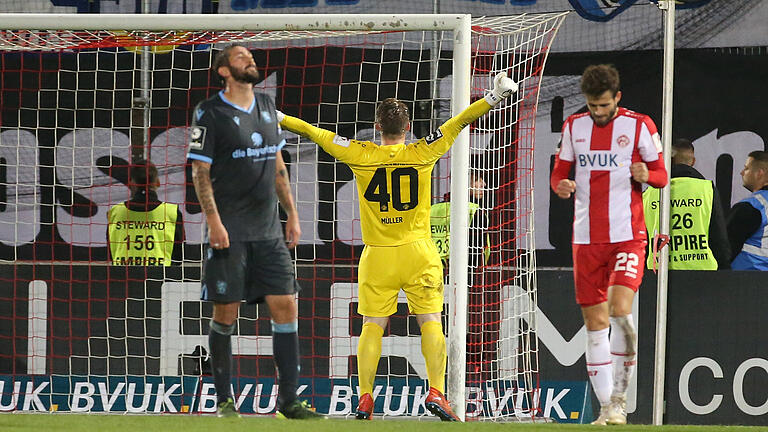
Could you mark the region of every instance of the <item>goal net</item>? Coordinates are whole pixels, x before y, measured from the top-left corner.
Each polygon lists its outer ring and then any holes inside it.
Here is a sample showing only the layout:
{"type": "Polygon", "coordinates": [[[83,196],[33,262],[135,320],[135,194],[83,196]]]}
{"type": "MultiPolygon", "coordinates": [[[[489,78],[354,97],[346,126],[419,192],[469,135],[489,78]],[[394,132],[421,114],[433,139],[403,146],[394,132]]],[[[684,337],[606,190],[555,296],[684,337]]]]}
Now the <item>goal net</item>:
{"type": "MultiPolygon", "coordinates": [[[[350,138],[379,141],[373,126],[376,103],[395,96],[410,106],[413,120],[408,142],[425,136],[491,86],[493,75],[504,70],[521,86],[518,94],[469,127],[433,171],[433,202],[443,201],[452,190],[451,266],[444,320],[449,342],[448,397],[467,419],[531,418],[541,416],[535,324],[536,286],[534,249],[533,180],[534,124],[540,80],[547,54],[565,14],[541,14],[471,19],[471,33],[460,31],[461,15],[367,16],[201,16],[100,16],[97,31],[92,16],[4,15],[0,35],[0,305],[0,410],[99,412],[214,413],[215,397],[208,359],[207,336],[212,306],[199,300],[204,220],[191,183],[191,170],[186,158],[193,106],[221,90],[218,78],[209,70],[213,56],[229,42],[243,43],[252,51],[264,80],[256,88],[273,97],[279,110],[350,138]],[[172,266],[155,266],[109,260],[107,210],[132,198],[128,175],[133,161],[149,158],[159,171],[158,200],[178,205],[184,241],[175,243],[172,266]],[[476,211],[469,221],[471,190],[476,211]]],[[[287,133],[283,150],[300,216],[302,239],[293,256],[302,290],[299,296],[299,332],[302,355],[299,394],[321,412],[349,416],[357,405],[356,347],[362,321],[357,312],[356,266],[362,249],[357,193],[350,169],[300,137],[287,133]]],[[[428,416],[423,405],[428,387],[415,318],[408,316],[404,296],[385,334],[375,389],[375,416],[428,416]]],[[[240,412],[273,415],[277,396],[267,307],[243,305],[233,340],[233,390],[240,412]]]]}

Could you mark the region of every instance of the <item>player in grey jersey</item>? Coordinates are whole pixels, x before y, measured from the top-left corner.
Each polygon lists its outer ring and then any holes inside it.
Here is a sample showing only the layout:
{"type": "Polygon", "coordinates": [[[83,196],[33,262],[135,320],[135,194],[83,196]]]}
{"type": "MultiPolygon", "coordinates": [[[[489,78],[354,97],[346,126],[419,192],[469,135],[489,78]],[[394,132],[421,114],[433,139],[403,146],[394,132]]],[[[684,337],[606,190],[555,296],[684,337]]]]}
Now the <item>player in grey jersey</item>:
{"type": "Polygon", "coordinates": [[[203,266],[202,299],[214,302],[213,318],[210,323],[209,340],[212,370],[218,399],[217,413],[221,416],[238,415],[230,390],[232,362],[231,338],[242,299],[250,304],[265,301],[269,308],[272,322],[273,352],[279,378],[278,412],[286,417],[300,419],[323,418],[296,397],[299,372],[298,318],[295,296],[299,289],[288,249],[297,246],[300,234],[298,215],[290,190],[287,170],[280,152],[286,141],[281,140],[274,103],[267,96],[254,93],[253,86],[260,78],[252,54],[243,45],[233,44],[221,51],[214,60],[213,68],[223,80],[226,88],[198,105],[193,114],[188,157],[192,162],[194,186],[208,225],[208,237],[203,266]],[[288,217],[284,240],[278,214],[278,198],[288,217]]]}

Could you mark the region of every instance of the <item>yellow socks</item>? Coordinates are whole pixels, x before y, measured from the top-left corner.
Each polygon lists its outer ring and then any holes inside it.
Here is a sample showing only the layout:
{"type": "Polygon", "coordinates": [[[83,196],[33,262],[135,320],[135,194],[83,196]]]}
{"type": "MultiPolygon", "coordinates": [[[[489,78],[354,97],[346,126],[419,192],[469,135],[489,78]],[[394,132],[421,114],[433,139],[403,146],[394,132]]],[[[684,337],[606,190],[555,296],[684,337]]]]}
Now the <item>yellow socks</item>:
{"type": "MultiPolygon", "coordinates": [[[[446,354],[446,343],[441,321],[428,321],[421,326],[421,349],[426,363],[429,385],[443,393],[445,392],[446,354]]],[[[381,348],[384,329],[374,323],[364,323],[358,344],[357,355],[360,395],[368,393],[372,395],[374,382],[381,354],[381,348]]]]}
{"type": "MultiPolygon", "coordinates": [[[[384,329],[375,323],[370,322],[363,324],[358,344],[357,355],[360,395],[361,396],[367,393],[373,394],[373,385],[381,353],[382,340],[384,329]]],[[[443,344],[443,355],[445,355],[445,348],[443,344]]]]}
{"type": "Polygon", "coordinates": [[[441,393],[445,393],[444,388],[446,368],[446,341],[442,329],[442,325],[440,321],[428,321],[421,325],[421,348],[426,364],[429,385],[440,391],[441,393]]]}

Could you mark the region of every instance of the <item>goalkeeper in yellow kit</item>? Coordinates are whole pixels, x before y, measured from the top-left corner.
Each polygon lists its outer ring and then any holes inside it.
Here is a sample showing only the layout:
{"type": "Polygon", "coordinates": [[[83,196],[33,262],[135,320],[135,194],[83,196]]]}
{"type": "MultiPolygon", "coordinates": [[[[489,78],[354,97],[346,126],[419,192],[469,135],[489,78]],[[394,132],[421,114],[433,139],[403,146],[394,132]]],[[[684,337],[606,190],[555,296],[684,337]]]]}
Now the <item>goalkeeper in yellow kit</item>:
{"type": "Polygon", "coordinates": [[[493,89],[458,115],[448,120],[434,132],[412,144],[405,145],[406,132],[411,129],[407,106],[395,98],[386,99],[377,107],[375,128],[381,132],[382,146],[369,141],[348,140],[332,132],[315,127],[297,118],[278,113],[281,127],[316,142],[328,153],[349,166],[355,174],[359,196],[362,236],[365,247],[360,259],[358,277],[359,299],[358,311],[363,317],[363,326],[358,345],[359,400],[356,419],[371,419],[374,405],[372,395],[375,376],[380,357],[383,333],[390,316],[396,311],[399,289],[405,290],[410,312],[415,315],[421,330],[421,348],[425,359],[430,389],[424,406],[443,421],[459,421],[443,394],[446,368],[446,344],[441,322],[443,306],[443,268],[430,233],[431,175],[435,163],[450,148],[460,131],[517,90],[517,85],[503,72],[495,76],[493,89]]]}

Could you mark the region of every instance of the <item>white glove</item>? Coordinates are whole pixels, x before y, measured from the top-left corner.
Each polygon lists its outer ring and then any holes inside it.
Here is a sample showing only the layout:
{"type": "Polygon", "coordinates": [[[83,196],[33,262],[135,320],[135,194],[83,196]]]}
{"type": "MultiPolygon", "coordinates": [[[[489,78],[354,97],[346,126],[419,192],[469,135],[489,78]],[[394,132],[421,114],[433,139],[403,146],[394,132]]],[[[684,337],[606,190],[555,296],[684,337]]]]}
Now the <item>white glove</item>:
{"type": "Polygon", "coordinates": [[[506,72],[500,72],[494,77],[493,89],[489,90],[488,94],[485,96],[485,100],[493,107],[505,99],[518,91],[518,86],[512,79],[508,78],[506,72]]]}
{"type": "Polygon", "coordinates": [[[279,123],[284,119],[285,115],[285,114],[278,110],[276,110],[277,122],[279,123]]]}

